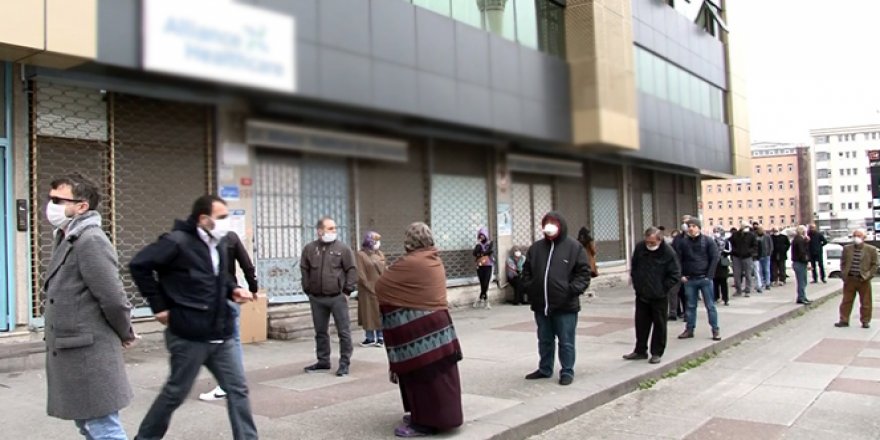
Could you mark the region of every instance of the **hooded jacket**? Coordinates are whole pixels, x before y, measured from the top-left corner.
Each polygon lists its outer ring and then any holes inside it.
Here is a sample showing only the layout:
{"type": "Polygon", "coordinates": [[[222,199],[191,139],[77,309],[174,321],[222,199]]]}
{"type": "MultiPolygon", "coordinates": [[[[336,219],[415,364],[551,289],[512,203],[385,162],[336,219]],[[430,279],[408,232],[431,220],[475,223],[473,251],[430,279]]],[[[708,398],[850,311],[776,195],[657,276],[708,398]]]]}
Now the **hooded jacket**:
{"type": "Polygon", "coordinates": [[[129,266],[133,279],[154,313],[169,310],[168,330],[181,338],[199,341],[220,340],[232,338],[235,326],[233,311],[227,302],[237,285],[224,268],[228,267],[228,245],[226,239],[221,239],[216,248],[219,254],[219,271],[215,275],[210,249],[198,234],[196,222],[191,218],[186,221],[176,220],[172,232],[164,235],[143,249],[134,257],[129,266]],[[158,282],[153,274],[158,274],[158,282]]]}
{"type": "Polygon", "coordinates": [[[478,231],[477,235],[478,241],[480,234],[487,238],[485,243],[477,243],[473,251],[473,254],[477,262],[478,266],[494,266],[494,245],[492,241],[487,228],[482,226],[478,231]],[[481,265],[481,260],[484,256],[487,257],[481,265]]]}
{"type": "Polygon", "coordinates": [[[544,225],[550,219],[555,219],[559,224],[558,236],[552,240],[545,237],[533,243],[528,251],[522,274],[523,285],[530,301],[532,310],[549,316],[555,313],[575,313],[580,311],[579,297],[590,285],[590,268],[584,247],[577,241],[567,236],[567,223],[559,213],[551,211],[543,217],[541,224],[544,225]]]}
{"type": "Polygon", "coordinates": [[[668,292],[680,282],[681,274],[680,267],[675,253],[671,246],[661,241],[660,248],[652,252],[648,249],[644,241],[637,244],[632,257],[630,274],[637,299],[645,301],[659,300],[666,298],[668,292]]]}

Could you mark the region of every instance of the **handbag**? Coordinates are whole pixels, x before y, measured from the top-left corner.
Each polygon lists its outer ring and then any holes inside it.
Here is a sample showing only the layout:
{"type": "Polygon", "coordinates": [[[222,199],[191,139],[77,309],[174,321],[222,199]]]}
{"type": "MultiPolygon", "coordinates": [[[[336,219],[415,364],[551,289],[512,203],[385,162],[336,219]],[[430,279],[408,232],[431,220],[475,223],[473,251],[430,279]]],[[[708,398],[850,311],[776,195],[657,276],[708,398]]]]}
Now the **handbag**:
{"type": "Polygon", "coordinates": [[[719,262],[720,266],[724,267],[728,267],[731,265],[731,261],[729,257],[727,256],[722,255],[719,262]]]}

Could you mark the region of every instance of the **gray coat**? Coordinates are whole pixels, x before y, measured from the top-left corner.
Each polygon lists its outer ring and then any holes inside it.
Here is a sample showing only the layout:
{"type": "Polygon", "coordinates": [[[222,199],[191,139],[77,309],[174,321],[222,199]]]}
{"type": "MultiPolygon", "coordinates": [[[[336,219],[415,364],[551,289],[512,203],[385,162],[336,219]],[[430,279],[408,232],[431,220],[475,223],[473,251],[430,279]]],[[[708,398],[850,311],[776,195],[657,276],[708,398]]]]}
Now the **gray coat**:
{"type": "Polygon", "coordinates": [[[65,236],[59,232],[44,287],[46,295],[45,308],[46,371],[48,386],[47,412],[51,416],[69,420],[102,417],[126,407],[130,403],[133,393],[127,378],[123,356],[122,340],[131,340],[134,334],[131,325],[131,305],[127,299],[119,275],[116,252],[101,228],[101,215],[93,210],[72,221],[65,236]]]}

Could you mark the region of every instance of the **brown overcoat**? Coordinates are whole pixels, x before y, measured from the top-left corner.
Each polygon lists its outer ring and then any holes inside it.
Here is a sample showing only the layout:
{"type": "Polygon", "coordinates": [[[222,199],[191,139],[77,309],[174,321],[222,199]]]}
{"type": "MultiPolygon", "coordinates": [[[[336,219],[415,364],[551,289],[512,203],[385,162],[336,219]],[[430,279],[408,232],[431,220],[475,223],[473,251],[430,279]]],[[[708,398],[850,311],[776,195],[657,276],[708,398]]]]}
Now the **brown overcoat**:
{"type": "Polygon", "coordinates": [[[380,278],[386,267],[386,260],[384,254],[380,251],[368,251],[360,250],[357,254],[358,294],[358,322],[360,326],[366,330],[382,330],[382,323],[378,300],[375,291],[376,282],[380,278]]]}

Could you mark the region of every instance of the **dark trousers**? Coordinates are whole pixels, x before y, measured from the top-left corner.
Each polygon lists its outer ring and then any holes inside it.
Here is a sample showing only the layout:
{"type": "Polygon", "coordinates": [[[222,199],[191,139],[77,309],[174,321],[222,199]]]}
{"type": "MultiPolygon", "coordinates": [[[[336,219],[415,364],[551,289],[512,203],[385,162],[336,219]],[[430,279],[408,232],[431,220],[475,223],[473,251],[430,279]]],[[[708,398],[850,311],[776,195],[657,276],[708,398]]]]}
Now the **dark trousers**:
{"type": "Polygon", "coordinates": [[[353,348],[351,337],[348,299],[346,295],[340,294],[333,297],[310,295],[309,299],[313,323],[315,330],[316,354],[318,363],[322,365],[331,365],[330,361],[331,349],[329,333],[329,320],[332,314],[340,342],[340,366],[349,366],[353,348]]]}
{"type": "Polygon", "coordinates": [[[649,300],[645,300],[637,298],[635,302],[635,321],[636,343],[634,352],[640,354],[647,354],[648,350],[648,340],[649,334],[651,335],[650,346],[650,354],[656,356],[663,356],[665,350],[667,339],[667,319],[668,298],[649,300]]]}
{"type": "Polygon", "coordinates": [[[173,412],[183,403],[190,391],[203,364],[213,374],[219,385],[227,394],[227,409],[234,439],[258,439],[257,431],[252,417],[245,377],[240,357],[240,345],[235,339],[228,339],[220,343],[215,343],[192,341],[181,338],[166,330],[165,339],[167,349],[170,354],[170,374],[163,388],[141,423],[136,438],[142,440],[161,439],[167,432],[173,412]]]}
{"type": "Polygon", "coordinates": [[[684,291],[680,283],[673,287],[668,296],[668,317],[684,317],[686,300],[684,297],[684,291]]]}
{"type": "Polygon", "coordinates": [[[525,292],[522,286],[522,282],[519,276],[518,276],[507,279],[513,290],[513,304],[526,304],[525,292]]]}
{"type": "Polygon", "coordinates": [[[713,279],[713,286],[715,294],[716,303],[720,298],[726,305],[729,301],[729,287],[726,275],[723,277],[717,277],[713,279]]]}
{"type": "Polygon", "coordinates": [[[489,286],[492,274],[493,266],[479,266],[477,270],[477,274],[479,279],[481,289],[479,299],[487,299],[487,293],[489,286]]]}
{"type": "Polygon", "coordinates": [[[824,257],[821,253],[819,254],[812,254],[810,257],[810,261],[812,272],[812,277],[814,283],[818,282],[817,277],[821,272],[821,281],[826,281],[826,276],[824,266],[824,257]],[[817,272],[817,266],[818,264],[818,269],[820,272],[817,272]]]}
{"type": "Polygon", "coordinates": [[[786,271],[786,259],[784,258],[775,257],[771,259],[771,281],[776,282],[780,282],[785,283],[787,278],[786,271]]]}
{"type": "Polygon", "coordinates": [[[547,376],[552,375],[555,361],[555,343],[558,339],[559,359],[561,365],[560,376],[565,375],[573,376],[575,360],[575,338],[578,319],[578,313],[558,313],[546,316],[541,312],[535,312],[535,319],[538,327],[537,332],[540,358],[539,371],[547,376]]]}

